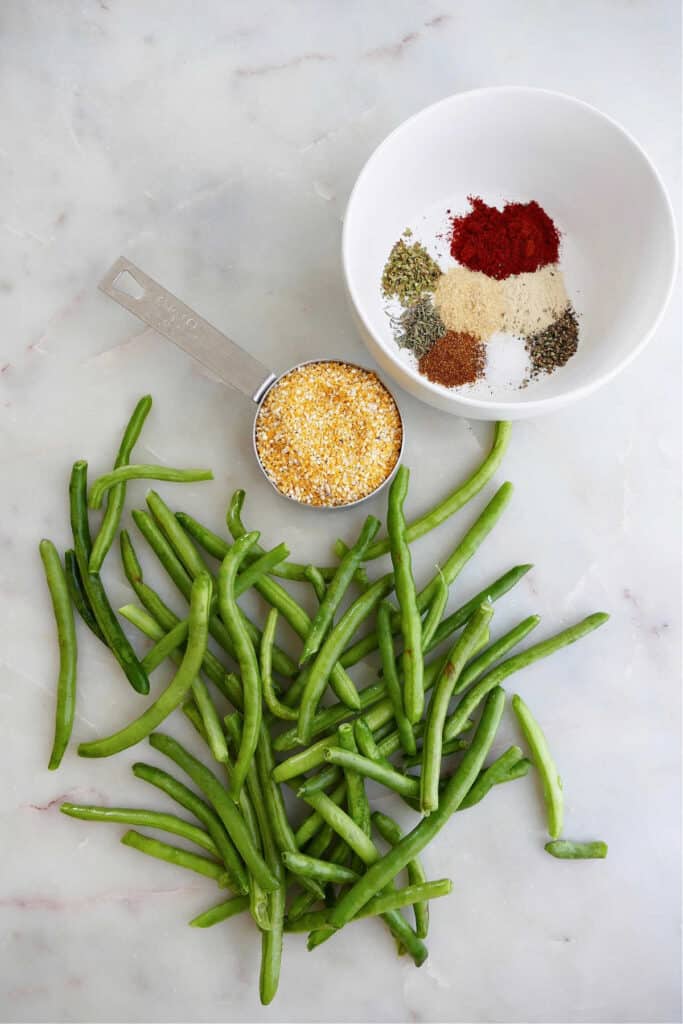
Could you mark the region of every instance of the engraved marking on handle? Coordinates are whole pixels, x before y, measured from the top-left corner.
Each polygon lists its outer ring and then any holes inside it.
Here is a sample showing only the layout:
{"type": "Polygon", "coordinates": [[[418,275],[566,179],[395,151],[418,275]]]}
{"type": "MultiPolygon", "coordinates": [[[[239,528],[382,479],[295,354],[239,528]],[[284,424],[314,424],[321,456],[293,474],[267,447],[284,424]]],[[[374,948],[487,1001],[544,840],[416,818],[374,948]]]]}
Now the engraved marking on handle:
{"type": "Polygon", "coordinates": [[[257,403],[271,384],[276,380],[276,376],[251,355],[201,317],[126,258],[120,257],[99,282],[100,290],[161,334],[215,374],[222,382],[240,391],[257,403]],[[132,290],[126,290],[125,283],[128,275],[141,291],[139,296],[132,290]]]}

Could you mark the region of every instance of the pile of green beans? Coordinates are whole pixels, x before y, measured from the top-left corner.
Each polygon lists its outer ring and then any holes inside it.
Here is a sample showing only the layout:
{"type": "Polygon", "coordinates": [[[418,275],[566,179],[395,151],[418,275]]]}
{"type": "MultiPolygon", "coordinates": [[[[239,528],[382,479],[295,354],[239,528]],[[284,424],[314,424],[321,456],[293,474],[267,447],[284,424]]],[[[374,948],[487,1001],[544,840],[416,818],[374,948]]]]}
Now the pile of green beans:
{"type": "Polygon", "coordinates": [[[562,838],[562,788],[546,737],[524,701],[517,694],[511,703],[527,749],[514,744],[487,764],[505,708],[506,677],[566,647],[603,624],[608,616],[598,612],[525,649],[512,653],[541,622],[532,614],[491,641],[495,605],[529,572],[530,564],[513,567],[447,613],[451,587],[503,514],[513,489],[503,482],[424,587],[415,583],[419,538],[447,520],[485,487],[498,468],[510,439],[510,424],[497,423],[492,448],[478,469],[431,510],[410,521],[409,471],[400,466],[388,493],[387,539],[376,541],[381,521],[369,515],[351,542],[336,542],[337,564],[321,567],[291,560],[283,542],[266,551],[257,533],[242,522],[245,491],[235,491],[226,513],[227,534],[216,533],[185,512],[174,512],[154,490],[146,494],[147,509],[132,510],[133,523],[172,583],[168,598],[146,583],[134,536],[121,527],[128,482],[145,478],[175,483],[214,479],[210,470],[181,470],[130,461],[153,402],[144,395],[127,424],[112,468],[87,489],[87,463],[75,462],[68,489],[73,542],[62,559],[50,540],[39,543],[60,643],[55,725],[49,769],[57,769],[68,750],[77,702],[77,627],[74,613],[112,653],[136,693],[149,695],[151,677],[167,662],[175,667],[169,683],[113,733],[79,742],[79,756],[104,759],[146,742],[168,762],[164,767],[136,761],[132,773],[171,801],[169,808],[61,804],[68,818],[128,826],[120,841],[132,849],[214,882],[224,893],[188,923],[195,928],[209,928],[238,915],[250,916],[261,937],[260,999],[268,1005],[278,990],[285,933],[307,932],[312,951],[349,923],[375,916],[418,967],[426,960],[430,902],[451,892],[450,879],[429,880],[419,855],[455,813],[472,808],[501,785],[537,771],[543,788],[549,840],[544,849],[556,859],[604,859],[606,843],[562,838]],[[118,533],[124,573],[136,597],[119,612],[152,646],[139,656],[111,606],[100,571],[118,533]],[[360,689],[347,670],[378,649],[377,678],[360,689]],[[266,606],[262,626],[245,615],[239,599],[252,590],[266,606]],[[388,798],[417,818],[405,832],[384,811],[388,798]],[[394,570],[369,581],[364,566],[386,553],[394,570]],[[193,729],[187,742],[158,729],[190,722],[193,729]],[[106,506],[93,542],[89,510],[99,510],[106,496],[106,506]],[[185,846],[174,845],[138,829],[179,837],[185,846]],[[284,800],[283,784],[296,794],[295,810],[284,800]],[[379,786],[383,810],[372,807],[379,786]]]}

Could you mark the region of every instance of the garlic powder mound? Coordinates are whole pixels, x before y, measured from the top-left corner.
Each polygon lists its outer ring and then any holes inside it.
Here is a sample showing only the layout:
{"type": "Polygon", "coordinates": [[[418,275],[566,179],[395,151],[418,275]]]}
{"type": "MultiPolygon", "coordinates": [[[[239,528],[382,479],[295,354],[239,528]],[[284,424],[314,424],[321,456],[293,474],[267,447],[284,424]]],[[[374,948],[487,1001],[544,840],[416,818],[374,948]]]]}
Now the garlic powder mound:
{"type": "Polygon", "coordinates": [[[569,304],[563,276],[557,264],[550,264],[536,271],[512,276],[500,282],[502,288],[504,303],[504,317],[502,330],[512,334],[526,336],[543,330],[560,318],[569,304]]]}
{"type": "Polygon", "coordinates": [[[437,310],[447,329],[459,333],[469,333],[481,339],[485,339],[497,331],[504,330],[505,302],[502,285],[506,282],[500,282],[480,272],[470,270],[457,265],[439,278],[434,289],[434,300],[437,310]]]}

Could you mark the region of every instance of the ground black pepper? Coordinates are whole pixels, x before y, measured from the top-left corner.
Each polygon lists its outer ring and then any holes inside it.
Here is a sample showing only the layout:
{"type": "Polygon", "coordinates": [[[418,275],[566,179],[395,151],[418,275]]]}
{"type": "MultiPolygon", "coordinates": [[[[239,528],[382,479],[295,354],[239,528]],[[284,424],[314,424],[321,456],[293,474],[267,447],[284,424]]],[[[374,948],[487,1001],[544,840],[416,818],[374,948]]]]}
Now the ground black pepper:
{"type": "Polygon", "coordinates": [[[529,379],[534,379],[545,373],[550,373],[559,367],[564,366],[577,350],[579,329],[576,314],[569,305],[561,317],[545,329],[527,337],[525,341],[525,347],[530,357],[531,366],[529,379]]]}

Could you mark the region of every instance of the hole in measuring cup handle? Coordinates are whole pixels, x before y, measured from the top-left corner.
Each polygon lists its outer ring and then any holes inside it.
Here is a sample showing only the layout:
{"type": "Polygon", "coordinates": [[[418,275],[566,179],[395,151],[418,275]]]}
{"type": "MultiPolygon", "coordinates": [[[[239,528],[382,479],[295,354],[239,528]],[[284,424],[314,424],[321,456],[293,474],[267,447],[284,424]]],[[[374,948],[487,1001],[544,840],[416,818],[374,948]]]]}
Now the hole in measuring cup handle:
{"type": "Polygon", "coordinates": [[[130,271],[124,270],[117,275],[111,286],[116,290],[136,300],[142,299],[145,294],[145,290],[139,283],[130,271]]]}

